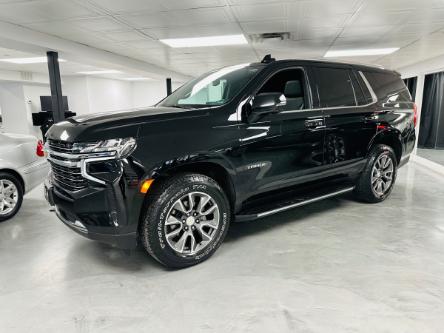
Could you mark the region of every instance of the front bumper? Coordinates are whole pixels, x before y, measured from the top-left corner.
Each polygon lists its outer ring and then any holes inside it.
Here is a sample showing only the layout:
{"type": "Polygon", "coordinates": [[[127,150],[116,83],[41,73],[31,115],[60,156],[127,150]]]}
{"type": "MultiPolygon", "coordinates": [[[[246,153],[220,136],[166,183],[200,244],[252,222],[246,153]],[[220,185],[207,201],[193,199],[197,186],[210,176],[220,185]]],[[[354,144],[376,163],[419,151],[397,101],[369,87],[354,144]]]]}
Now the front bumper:
{"type": "Polygon", "coordinates": [[[119,248],[128,249],[137,247],[137,231],[140,211],[143,201],[143,196],[137,193],[136,189],[129,187],[124,184],[119,183],[96,187],[92,186],[80,191],[73,193],[65,191],[52,180],[50,175],[46,180],[44,185],[45,197],[49,204],[55,207],[56,214],[61,221],[72,230],[89,239],[112,245],[119,248]]]}

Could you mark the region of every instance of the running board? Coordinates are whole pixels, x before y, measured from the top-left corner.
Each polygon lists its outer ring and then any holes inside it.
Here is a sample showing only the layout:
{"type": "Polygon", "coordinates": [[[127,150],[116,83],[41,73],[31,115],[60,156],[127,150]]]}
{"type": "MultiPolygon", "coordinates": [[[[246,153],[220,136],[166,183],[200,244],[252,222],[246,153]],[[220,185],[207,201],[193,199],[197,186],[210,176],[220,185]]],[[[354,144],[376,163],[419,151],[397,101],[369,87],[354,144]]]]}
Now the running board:
{"type": "Polygon", "coordinates": [[[278,213],[298,207],[302,206],[319,201],[336,196],[353,191],[355,187],[351,186],[352,187],[348,187],[328,193],[310,198],[300,199],[294,199],[290,202],[286,201],[286,205],[282,206],[272,209],[261,212],[250,213],[246,212],[245,213],[241,213],[235,217],[236,222],[248,221],[269,216],[278,213]]]}

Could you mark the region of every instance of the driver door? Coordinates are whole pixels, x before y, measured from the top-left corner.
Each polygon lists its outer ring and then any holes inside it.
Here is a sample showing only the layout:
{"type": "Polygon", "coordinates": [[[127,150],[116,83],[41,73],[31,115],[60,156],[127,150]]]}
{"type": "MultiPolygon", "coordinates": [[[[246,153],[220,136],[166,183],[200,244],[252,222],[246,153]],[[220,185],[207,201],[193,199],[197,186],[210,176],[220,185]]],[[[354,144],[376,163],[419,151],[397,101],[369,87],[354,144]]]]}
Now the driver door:
{"type": "Polygon", "coordinates": [[[241,126],[241,150],[243,155],[242,176],[244,189],[243,193],[248,193],[252,195],[293,185],[313,180],[317,177],[316,173],[321,169],[324,163],[323,148],[325,129],[325,122],[322,111],[313,109],[311,82],[309,68],[299,67],[280,69],[270,76],[262,85],[253,97],[249,105],[254,105],[254,97],[260,94],[275,93],[281,93],[280,101],[276,107],[275,112],[257,116],[253,115],[260,110],[250,109],[241,126]],[[251,123],[249,119],[255,119],[251,123]]]}

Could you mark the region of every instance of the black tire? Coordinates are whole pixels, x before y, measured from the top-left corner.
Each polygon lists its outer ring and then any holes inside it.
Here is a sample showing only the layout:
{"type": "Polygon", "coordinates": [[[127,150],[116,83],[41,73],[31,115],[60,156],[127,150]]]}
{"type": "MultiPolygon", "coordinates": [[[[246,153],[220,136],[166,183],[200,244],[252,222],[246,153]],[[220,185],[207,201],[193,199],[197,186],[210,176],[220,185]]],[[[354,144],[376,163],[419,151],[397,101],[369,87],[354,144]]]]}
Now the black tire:
{"type": "MultiPolygon", "coordinates": [[[[3,222],[11,218],[15,215],[16,215],[20,208],[22,204],[23,198],[23,194],[24,190],[21,181],[14,175],[10,173],[6,172],[0,172],[0,181],[5,180],[9,181],[13,183],[17,189],[17,199],[16,197],[17,202],[14,208],[9,212],[5,214],[0,213],[0,222],[3,222]]],[[[1,192],[0,194],[0,198],[2,196],[1,192]]]]}
{"type": "MultiPolygon", "coordinates": [[[[224,192],[216,181],[204,175],[187,173],[185,174],[179,174],[157,185],[147,197],[146,212],[141,224],[140,231],[141,242],[148,253],[160,263],[170,268],[182,268],[194,265],[204,261],[214,254],[225,238],[231,219],[231,213],[229,202],[224,192]],[[201,192],[211,197],[219,210],[219,221],[217,229],[211,231],[212,238],[203,249],[193,254],[183,254],[179,253],[169,244],[165,234],[165,222],[174,205],[179,199],[192,192],[201,192]]],[[[186,228],[185,223],[179,224],[177,228],[186,228]]],[[[194,229],[194,225],[189,227],[194,229]]]]}
{"type": "Polygon", "coordinates": [[[376,203],[381,202],[387,198],[390,194],[394,186],[397,174],[397,159],[395,154],[393,150],[390,146],[379,144],[374,147],[369,154],[368,161],[363,171],[358,180],[354,191],[355,195],[359,200],[370,203],[376,203]],[[373,168],[378,160],[381,156],[385,156],[390,159],[393,164],[393,169],[392,180],[390,186],[383,191],[383,193],[378,195],[373,188],[372,183],[372,174],[373,168]]]}

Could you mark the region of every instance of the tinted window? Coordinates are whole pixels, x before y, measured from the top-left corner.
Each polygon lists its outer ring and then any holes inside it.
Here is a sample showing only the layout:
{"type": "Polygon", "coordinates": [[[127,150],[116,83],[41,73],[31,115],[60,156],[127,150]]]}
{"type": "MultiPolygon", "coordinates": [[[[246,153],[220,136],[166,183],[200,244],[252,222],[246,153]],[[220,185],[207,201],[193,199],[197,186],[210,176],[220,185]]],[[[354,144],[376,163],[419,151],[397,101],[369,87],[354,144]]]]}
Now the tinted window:
{"type": "Polygon", "coordinates": [[[350,72],[348,69],[330,68],[322,67],[317,69],[318,88],[321,107],[355,106],[356,103],[350,77],[350,72]]]}
{"type": "Polygon", "coordinates": [[[308,108],[306,95],[304,72],[300,69],[287,69],[279,72],[275,74],[267,81],[265,83],[259,91],[258,94],[276,92],[282,94],[281,100],[282,100],[281,110],[299,110],[308,108]]]}
{"type": "Polygon", "coordinates": [[[386,72],[368,72],[364,72],[364,73],[376,95],[380,100],[385,100],[389,97],[393,95],[398,95],[397,101],[410,101],[410,97],[407,89],[404,83],[400,77],[394,73],[386,72]]]}

